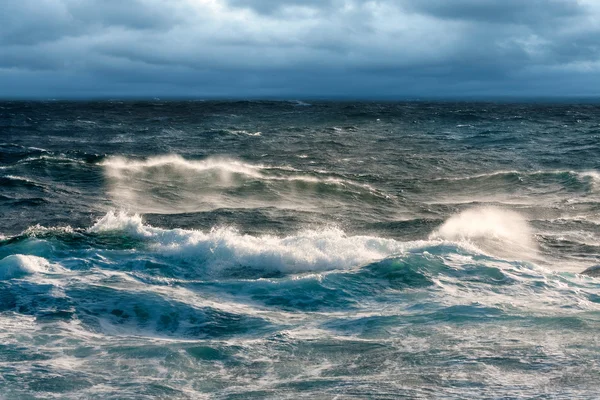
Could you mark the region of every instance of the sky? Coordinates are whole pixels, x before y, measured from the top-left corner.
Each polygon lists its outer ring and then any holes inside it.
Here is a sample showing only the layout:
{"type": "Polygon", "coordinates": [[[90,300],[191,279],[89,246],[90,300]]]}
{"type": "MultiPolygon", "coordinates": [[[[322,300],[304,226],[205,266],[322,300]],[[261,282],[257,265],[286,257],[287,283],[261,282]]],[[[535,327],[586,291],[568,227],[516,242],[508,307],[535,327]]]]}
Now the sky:
{"type": "Polygon", "coordinates": [[[451,97],[577,97],[600,96],[600,0],[175,0],[2,0],[0,16],[0,98],[117,98],[121,97],[202,98],[426,98],[451,97]]]}

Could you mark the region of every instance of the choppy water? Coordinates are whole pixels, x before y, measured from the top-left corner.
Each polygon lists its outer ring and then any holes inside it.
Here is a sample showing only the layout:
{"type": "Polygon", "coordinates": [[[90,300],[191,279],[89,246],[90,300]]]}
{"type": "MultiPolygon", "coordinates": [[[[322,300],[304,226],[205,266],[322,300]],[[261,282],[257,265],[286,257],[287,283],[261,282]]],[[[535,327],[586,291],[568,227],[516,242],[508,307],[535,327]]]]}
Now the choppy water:
{"type": "Polygon", "coordinates": [[[0,103],[0,398],[144,399],[249,398],[596,398],[599,374],[600,280],[577,273],[600,262],[600,106],[460,103],[156,102],[114,102],[86,103],[0,103]]]}

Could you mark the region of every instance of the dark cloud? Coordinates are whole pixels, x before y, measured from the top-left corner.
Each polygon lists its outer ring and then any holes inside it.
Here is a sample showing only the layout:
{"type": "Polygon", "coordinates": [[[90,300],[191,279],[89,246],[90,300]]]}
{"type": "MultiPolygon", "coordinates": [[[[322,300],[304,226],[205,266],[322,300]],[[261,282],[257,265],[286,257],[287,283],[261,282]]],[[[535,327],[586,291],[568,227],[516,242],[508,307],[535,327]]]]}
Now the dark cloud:
{"type": "Polygon", "coordinates": [[[80,0],[78,1],[67,1],[67,8],[72,19],[88,26],[100,26],[109,27],[114,26],[144,30],[160,30],[169,28],[181,21],[181,16],[174,13],[175,9],[165,6],[158,2],[146,2],[142,0],[80,0]]]}
{"type": "Polygon", "coordinates": [[[25,45],[34,44],[43,41],[49,41],[56,40],[68,34],[79,34],[81,31],[70,25],[70,17],[64,4],[32,0],[7,0],[2,5],[2,12],[0,12],[0,45],[25,45]]]}
{"type": "Polygon", "coordinates": [[[584,15],[586,11],[585,6],[576,0],[453,0],[429,0],[409,1],[405,0],[401,3],[406,9],[445,19],[449,18],[453,19],[502,24],[536,24],[546,25],[557,19],[584,15]]]}
{"type": "MultiPolygon", "coordinates": [[[[3,5],[3,9],[0,15],[0,43],[25,45],[58,40],[65,37],[74,37],[97,34],[101,33],[103,29],[117,27],[140,30],[156,30],[169,29],[180,20],[180,16],[175,13],[175,7],[166,7],[157,2],[151,2],[140,0],[6,0],[3,5]]],[[[174,0],[171,4],[178,2],[174,0]]]]}
{"type": "Polygon", "coordinates": [[[600,82],[600,5],[594,0],[327,0],[169,0],[5,0],[0,18],[0,97],[139,96],[348,96],[355,97],[505,95],[595,95],[600,82]]]}
{"type": "Polygon", "coordinates": [[[227,4],[233,7],[246,8],[262,14],[275,14],[286,8],[295,7],[300,7],[319,10],[328,8],[332,6],[335,0],[227,0],[227,4]]]}

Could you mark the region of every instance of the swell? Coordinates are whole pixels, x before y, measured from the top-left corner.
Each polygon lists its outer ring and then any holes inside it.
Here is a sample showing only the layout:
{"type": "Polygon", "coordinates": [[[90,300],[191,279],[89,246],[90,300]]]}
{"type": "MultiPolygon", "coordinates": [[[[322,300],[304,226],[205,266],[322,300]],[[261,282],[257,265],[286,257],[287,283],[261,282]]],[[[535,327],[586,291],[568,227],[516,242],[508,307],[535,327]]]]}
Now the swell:
{"type": "Polygon", "coordinates": [[[43,184],[34,180],[25,177],[13,175],[6,175],[0,177],[0,185],[3,188],[10,188],[14,189],[19,188],[38,189],[43,191],[46,190],[46,186],[43,184]]]}
{"type": "Polygon", "coordinates": [[[33,166],[43,164],[58,164],[63,163],[86,164],[95,163],[101,161],[104,156],[97,154],[71,150],[65,152],[48,150],[43,148],[4,143],[0,145],[0,164],[7,166],[17,166],[21,164],[33,166]]]}
{"type": "Polygon", "coordinates": [[[426,184],[418,182],[419,197],[418,201],[431,205],[448,205],[477,204],[510,205],[521,208],[539,208],[539,212],[555,213],[555,209],[559,208],[564,209],[567,204],[585,203],[593,206],[600,203],[600,173],[594,170],[581,171],[561,170],[515,171],[500,171],[456,177],[442,177],[432,180],[426,184]]]}
{"type": "Polygon", "coordinates": [[[451,183],[469,184],[475,187],[481,186],[492,185],[502,186],[509,185],[519,185],[526,187],[544,185],[559,184],[566,190],[571,190],[575,191],[584,189],[589,191],[596,190],[600,182],[600,172],[591,170],[587,171],[556,170],[521,171],[513,170],[507,171],[498,171],[461,177],[437,178],[436,181],[451,183]]]}
{"type": "Polygon", "coordinates": [[[85,193],[95,193],[103,180],[99,170],[94,163],[101,158],[97,155],[80,152],[57,153],[42,149],[15,145],[14,147],[22,151],[17,158],[13,159],[2,158],[7,164],[1,167],[3,174],[0,178],[0,188],[8,202],[1,205],[7,208],[11,206],[22,207],[33,207],[45,204],[50,202],[63,204],[70,203],[79,198],[83,201],[87,200],[85,193]]]}
{"type": "Polygon", "coordinates": [[[18,162],[29,157],[40,156],[47,153],[47,150],[40,148],[23,146],[15,144],[9,143],[2,143],[0,146],[0,165],[10,165],[18,162]]]}

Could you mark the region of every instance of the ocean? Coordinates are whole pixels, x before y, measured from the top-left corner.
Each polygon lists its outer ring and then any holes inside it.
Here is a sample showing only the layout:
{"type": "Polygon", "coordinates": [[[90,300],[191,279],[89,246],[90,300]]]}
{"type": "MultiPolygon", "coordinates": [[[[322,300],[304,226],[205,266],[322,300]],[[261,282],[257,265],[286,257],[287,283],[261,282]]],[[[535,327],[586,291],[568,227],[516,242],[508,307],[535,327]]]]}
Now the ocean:
{"type": "Polygon", "coordinates": [[[600,373],[600,279],[579,273],[600,262],[600,104],[512,104],[487,102],[163,101],[0,102],[0,399],[277,399],[424,398],[551,399],[597,398],[600,373]]]}

